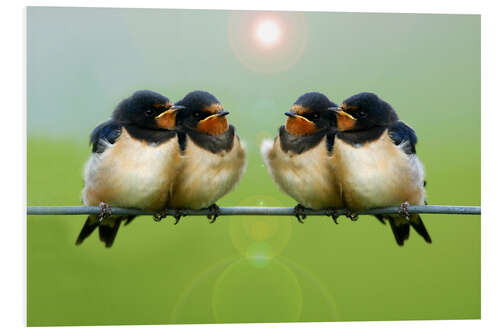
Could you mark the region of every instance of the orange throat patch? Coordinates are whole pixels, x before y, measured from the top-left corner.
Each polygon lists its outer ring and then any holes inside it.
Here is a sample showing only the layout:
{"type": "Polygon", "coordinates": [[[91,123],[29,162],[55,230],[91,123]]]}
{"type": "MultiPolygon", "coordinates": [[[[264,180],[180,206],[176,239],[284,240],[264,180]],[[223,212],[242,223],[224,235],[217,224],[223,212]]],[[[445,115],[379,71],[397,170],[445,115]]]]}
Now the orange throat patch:
{"type": "Polygon", "coordinates": [[[228,125],[227,118],[224,116],[221,117],[215,114],[215,115],[210,116],[199,122],[196,129],[201,132],[208,134],[215,135],[219,135],[223,133],[228,129],[228,125]]]}
{"type": "Polygon", "coordinates": [[[160,117],[156,119],[156,123],[159,128],[167,129],[172,130],[175,128],[176,122],[176,113],[177,112],[173,111],[171,112],[167,112],[163,113],[160,117]]]}
{"type": "Polygon", "coordinates": [[[291,134],[297,136],[302,136],[314,133],[317,129],[315,124],[303,117],[299,116],[289,117],[286,122],[285,129],[291,134]]]}
{"type": "Polygon", "coordinates": [[[338,130],[342,131],[346,131],[354,128],[356,124],[356,120],[348,117],[348,116],[337,114],[337,126],[338,130]]]}

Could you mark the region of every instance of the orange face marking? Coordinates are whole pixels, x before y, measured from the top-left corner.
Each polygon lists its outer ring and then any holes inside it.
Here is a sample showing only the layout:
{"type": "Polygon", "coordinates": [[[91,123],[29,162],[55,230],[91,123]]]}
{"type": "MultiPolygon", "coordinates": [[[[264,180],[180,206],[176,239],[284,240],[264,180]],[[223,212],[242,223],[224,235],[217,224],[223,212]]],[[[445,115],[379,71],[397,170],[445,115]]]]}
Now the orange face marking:
{"type": "Polygon", "coordinates": [[[286,130],[290,133],[297,136],[302,136],[310,134],[315,132],[317,129],[315,124],[307,119],[298,115],[294,117],[288,117],[285,127],[286,130]]]}
{"type": "Polygon", "coordinates": [[[169,110],[164,112],[157,117],[156,118],[156,123],[159,128],[167,129],[172,130],[175,128],[176,122],[176,111],[175,109],[173,110],[169,110]]]}
{"type": "Polygon", "coordinates": [[[206,107],[202,110],[208,112],[212,114],[215,114],[220,111],[223,110],[223,106],[220,104],[213,104],[211,105],[206,107]]]}
{"type": "Polygon", "coordinates": [[[346,131],[354,128],[356,124],[356,119],[351,116],[345,112],[343,111],[339,111],[341,112],[337,112],[336,116],[337,120],[337,128],[341,131],[346,131]]]}
{"type": "Polygon", "coordinates": [[[290,112],[291,111],[299,115],[302,115],[310,112],[312,111],[308,108],[306,108],[301,105],[294,105],[290,108],[290,112]]]}
{"type": "Polygon", "coordinates": [[[219,135],[225,132],[228,128],[228,124],[226,116],[220,116],[217,114],[208,117],[200,121],[197,126],[197,130],[204,133],[214,135],[219,135]]]}
{"type": "Polygon", "coordinates": [[[356,125],[356,118],[355,118],[345,111],[354,111],[358,109],[358,106],[349,106],[343,103],[339,108],[342,110],[338,111],[337,111],[336,115],[337,121],[337,128],[341,131],[345,131],[353,129],[356,125]]]}
{"type": "Polygon", "coordinates": [[[346,105],[344,102],[343,104],[341,104],[340,108],[344,111],[353,111],[358,110],[359,107],[355,105],[353,106],[346,105]]]}

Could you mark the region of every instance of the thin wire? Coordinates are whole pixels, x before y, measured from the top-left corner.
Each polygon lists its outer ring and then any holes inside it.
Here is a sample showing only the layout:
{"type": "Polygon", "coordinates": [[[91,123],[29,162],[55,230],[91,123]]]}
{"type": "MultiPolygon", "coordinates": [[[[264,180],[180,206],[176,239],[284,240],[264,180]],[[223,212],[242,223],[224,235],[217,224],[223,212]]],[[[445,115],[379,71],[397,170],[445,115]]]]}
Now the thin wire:
{"type": "MultiPolygon", "coordinates": [[[[239,207],[220,207],[220,211],[218,215],[222,216],[227,215],[255,215],[278,216],[295,216],[295,212],[293,207],[262,207],[243,206],[239,207]]],[[[96,206],[27,206],[27,215],[84,215],[99,214],[101,210],[96,206]]],[[[453,206],[431,205],[423,206],[408,206],[408,213],[431,214],[447,214],[470,215],[481,215],[481,206],[453,206]]],[[[152,212],[116,207],[111,207],[111,213],[114,215],[152,215],[158,212],[152,212]]],[[[359,212],[355,212],[359,215],[392,214],[398,214],[400,210],[399,206],[380,208],[359,212]]],[[[182,215],[189,216],[205,216],[211,213],[208,209],[196,210],[191,210],[182,210],[182,215]]],[[[323,210],[315,210],[305,209],[304,214],[312,216],[326,215],[330,212],[323,210]]],[[[343,209],[336,211],[336,215],[345,215],[346,211],[343,209]]],[[[176,210],[169,210],[167,215],[174,215],[176,210]]]]}

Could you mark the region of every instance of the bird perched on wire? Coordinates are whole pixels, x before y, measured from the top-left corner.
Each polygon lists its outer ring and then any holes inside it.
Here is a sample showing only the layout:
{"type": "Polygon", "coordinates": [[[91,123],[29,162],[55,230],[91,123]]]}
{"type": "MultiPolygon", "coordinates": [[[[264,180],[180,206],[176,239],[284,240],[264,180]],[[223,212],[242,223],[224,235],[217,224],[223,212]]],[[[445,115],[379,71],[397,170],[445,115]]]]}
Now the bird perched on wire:
{"type": "Polygon", "coordinates": [[[409,236],[410,225],[424,238],[426,242],[431,243],[431,239],[419,215],[415,214],[408,214],[408,204],[421,205],[425,204],[424,173],[423,166],[416,154],[417,137],[413,129],[400,120],[391,105],[384,101],[374,94],[364,92],[345,99],[339,107],[331,109],[336,111],[338,133],[336,137],[333,158],[336,168],[336,175],[340,185],[342,199],[347,208],[356,211],[401,204],[400,214],[375,216],[383,223],[388,220],[398,245],[402,246],[409,236]]]}
{"type": "Polygon", "coordinates": [[[149,90],[141,90],[119,103],[112,115],[112,119],[97,126],[90,135],[92,153],[86,164],[84,171],[85,186],[82,192],[82,200],[85,205],[100,206],[102,212],[98,215],[89,215],[76,241],[77,245],[82,243],[98,226],[100,239],[107,247],[111,247],[122,221],[129,224],[136,216],[127,216],[111,215],[109,205],[153,211],[162,210],[169,199],[169,195],[175,176],[181,164],[181,155],[175,132],[167,129],[175,127],[175,109],[167,97],[149,90]]]}
{"type": "Polygon", "coordinates": [[[304,207],[314,209],[327,209],[336,223],[335,209],[340,208],[342,203],[340,199],[332,160],[332,156],[336,129],[336,114],[328,109],[338,107],[326,95],[316,92],[309,92],[300,96],[286,113],[287,119],[285,126],[280,126],[278,135],[273,140],[265,140],[261,145],[261,153],[268,170],[278,187],[293,198],[299,203],[295,208],[296,216],[300,223],[305,218],[304,207]]]}
{"type": "MultiPolygon", "coordinates": [[[[175,111],[176,130],[183,157],[182,166],[173,186],[172,193],[166,207],[178,210],[187,209],[197,209],[210,208],[209,218],[214,222],[218,215],[219,211],[216,201],[233,189],[239,181],[244,172],[246,165],[246,152],[233,126],[229,125],[226,117],[229,113],[223,107],[216,97],[206,91],[192,91],[174,105],[175,111]]],[[[176,224],[182,214],[176,213],[176,224]]]]}

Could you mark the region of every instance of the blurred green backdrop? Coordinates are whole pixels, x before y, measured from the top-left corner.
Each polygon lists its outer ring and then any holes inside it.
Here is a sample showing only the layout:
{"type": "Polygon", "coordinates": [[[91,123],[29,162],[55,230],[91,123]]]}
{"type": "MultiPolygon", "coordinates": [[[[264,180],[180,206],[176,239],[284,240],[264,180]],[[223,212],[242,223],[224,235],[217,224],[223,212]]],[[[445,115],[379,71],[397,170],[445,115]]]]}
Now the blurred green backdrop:
{"type": "MultiPolygon", "coordinates": [[[[359,91],[373,91],[392,104],[402,119],[414,127],[419,137],[418,152],[426,167],[429,204],[480,205],[480,15],[463,15],[255,12],[149,9],[109,9],[30,7],[27,11],[28,114],[27,119],[27,205],[80,205],[83,164],[89,155],[88,134],[99,123],[107,119],[117,102],[139,89],[153,89],[175,101],[194,88],[213,92],[231,113],[229,118],[248,147],[248,169],[237,189],[217,203],[222,206],[242,205],[291,206],[296,203],[275,188],[258,154],[261,139],[274,136],[289,107],[300,94],[316,89],[337,102],[359,91]],[[256,40],[255,24],[263,20],[275,22],[279,33],[276,45],[267,46],[256,40]]],[[[383,226],[371,217],[362,217],[354,223],[342,218],[338,226],[325,217],[309,217],[303,226],[288,217],[222,217],[211,226],[204,217],[187,217],[174,227],[171,217],[159,224],[146,216],[121,229],[112,250],[105,249],[94,235],[78,248],[73,244],[86,217],[80,216],[29,216],[27,224],[27,320],[29,326],[64,325],[195,323],[439,319],[480,318],[480,217],[474,216],[425,215],[424,220],[435,243],[428,245],[413,232],[404,248],[397,247],[389,227],[383,226]]]]}

